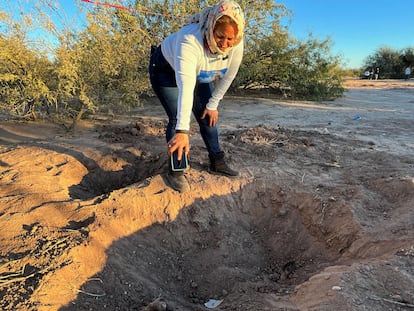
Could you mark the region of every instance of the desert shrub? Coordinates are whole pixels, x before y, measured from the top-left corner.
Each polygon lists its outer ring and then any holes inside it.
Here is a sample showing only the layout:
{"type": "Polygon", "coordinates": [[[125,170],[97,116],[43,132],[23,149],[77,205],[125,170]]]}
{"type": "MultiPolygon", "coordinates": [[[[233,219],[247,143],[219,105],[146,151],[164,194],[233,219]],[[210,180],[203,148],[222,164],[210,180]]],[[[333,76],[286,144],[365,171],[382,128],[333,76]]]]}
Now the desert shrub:
{"type": "MultiPolygon", "coordinates": [[[[28,35],[30,30],[36,29],[35,21],[31,15],[20,12],[20,19],[13,18],[11,13],[0,9],[0,28],[2,31],[0,34],[0,104],[1,108],[15,115],[35,119],[39,116],[39,112],[48,112],[50,107],[56,106],[58,96],[56,78],[54,67],[46,52],[38,49],[33,38],[28,35]]],[[[19,2],[9,3],[9,7],[15,7],[19,9],[19,2]]]]}
{"type": "Polygon", "coordinates": [[[134,20],[121,14],[111,15],[103,14],[99,10],[88,16],[89,26],[78,35],[69,34],[61,39],[60,45],[56,52],[56,63],[59,79],[59,88],[62,102],[68,107],[75,109],[83,108],[78,112],[86,111],[107,110],[124,110],[128,107],[139,103],[139,95],[148,88],[148,78],[141,74],[147,66],[144,60],[148,54],[146,50],[146,34],[138,30],[134,20]],[[118,23],[122,19],[123,24],[118,23]]]}
{"type": "MultiPolygon", "coordinates": [[[[0,82],[1,86],[0,99],[2,107],[19,114],[28,114],[35,118],[44,105],[57,115],[69,116],[75,120],[82,118],[87,112],[128,110],[132,106],[142,104],[142,95],[151,93],[147,69],[151,46],[159,44],[164,38],[184,24],[184,20],[176,16],[184,17],[200,11],[203,7],[217,2],[196,0],[167,2],[163,0],[149,0],[123,1],[122,5],[128,5],[129,10],[117,10],[106,7],[87,4],[85,28],[77,29],[71,24],[59,19],[61,15],[56,0],[39,0],[31,11],[26,12],[21,8],[21,21],[14,20],[5,12],[0,10],[0,82]],[[55,46],[44,41],[30,42],[28,33],[41,31],[55,46]]],[[[264,85],[276,90],[281,90],[290,96],[316,98],[336,97],[340,92],[340,76],[336,70],[337,59],[329,56],[329,41],[296,42],[280,24],[280,19],[289,15],[284,5],[276,3],[272,0],[251,1],[241,0],[240,4],[244,8],[246,17],[246,54],[241,68],[232,89],[245,89],[254,84],[264,85]]],[[[9,2],[11,8],[15,2],[9,2]]]]}
{"type": "Polygon", "coordinates": [[[53,81],[53,67],[50,61],[45,57],[40,56],[27,47],[19,35],[16,35],[11,38],[0,37],[0,107],[10,112],[15,115],[37,119],[37,112],[42,107],[45,111],[51,105],[56,104],[56,91],[53,81]]]}
{"type": "Polygon", "coordinates": [[[333,99],[342,95],[344,90],[341,86],[343,73],[340,69],[338,56],[332,56],[330,53],[330,40],[319,41],[310,37],[307,41],[299,42],[289,36],[287,32],[275,25],[274,29],[270,35],[260,40],[252,40],[247,46],[247,52],[238,76],[234,85],[236,87],[247,89],[258,86],[270,89],[272,92],[295,98],[318,99],[333,99]]]}
{"type": "Polygon", "coordinates": [[[330,53],[331,40],[328,38],[322,41],[309,37],[305,42],[298,42],[292,47],[293,60],[290,69],[289,83],[292,89],[292,96],[298,98],[304,98],[316,100],[324,99],[329,100],[335,99],[343,94],[344,90],[341,85],[342,83],[343,73],[340,67],[340,58],[330,53]]]}

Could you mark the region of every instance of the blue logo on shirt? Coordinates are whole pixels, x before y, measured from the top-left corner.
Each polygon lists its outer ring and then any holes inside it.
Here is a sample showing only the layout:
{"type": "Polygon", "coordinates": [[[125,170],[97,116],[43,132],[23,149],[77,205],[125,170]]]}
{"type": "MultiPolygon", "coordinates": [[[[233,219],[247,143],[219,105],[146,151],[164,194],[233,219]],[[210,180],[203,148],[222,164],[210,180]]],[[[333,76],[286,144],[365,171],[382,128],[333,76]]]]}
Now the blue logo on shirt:
{"type": "Polygon", "coordinates": [[[226,72],[227,72],[227,68],[225,68],[221,70],[207,71],[200,71],[200,73],[197,78],[197,80],[201,83],[209,83],[216,80],[221,80],[226,72]]]}

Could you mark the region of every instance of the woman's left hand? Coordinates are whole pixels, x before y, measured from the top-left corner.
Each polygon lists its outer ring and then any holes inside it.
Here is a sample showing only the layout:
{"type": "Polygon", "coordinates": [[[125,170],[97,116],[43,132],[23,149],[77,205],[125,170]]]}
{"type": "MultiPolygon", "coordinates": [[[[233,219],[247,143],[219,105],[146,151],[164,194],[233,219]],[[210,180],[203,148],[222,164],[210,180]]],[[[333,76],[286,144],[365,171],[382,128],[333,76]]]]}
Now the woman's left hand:
{"type": "Polygon", "coordinates": [[[218,121],[219,114],[218,110],[210,110],[206,108],[203,113],[201,117],[201,119],[204,119],[207,115],[209,118],[209,126],[212,127],[216,125],[218,121]]]}

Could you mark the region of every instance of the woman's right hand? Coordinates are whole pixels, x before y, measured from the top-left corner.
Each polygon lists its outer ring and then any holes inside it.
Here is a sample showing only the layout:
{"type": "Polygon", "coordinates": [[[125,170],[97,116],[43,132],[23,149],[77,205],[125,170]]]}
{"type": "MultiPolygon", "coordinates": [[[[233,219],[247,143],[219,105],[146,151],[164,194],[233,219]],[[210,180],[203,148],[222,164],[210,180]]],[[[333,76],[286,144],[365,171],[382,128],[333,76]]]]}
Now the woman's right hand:
{"type": "Polygon", "coordinates": [[[168,154],[170,155],[176,151],[178,152],[178,160],[181,160],[183,152],[184,153],[189,154],[190,147],[189,140],[189,134],[183,133],[176,133],[173,137],[168,143],[168,154]]]}

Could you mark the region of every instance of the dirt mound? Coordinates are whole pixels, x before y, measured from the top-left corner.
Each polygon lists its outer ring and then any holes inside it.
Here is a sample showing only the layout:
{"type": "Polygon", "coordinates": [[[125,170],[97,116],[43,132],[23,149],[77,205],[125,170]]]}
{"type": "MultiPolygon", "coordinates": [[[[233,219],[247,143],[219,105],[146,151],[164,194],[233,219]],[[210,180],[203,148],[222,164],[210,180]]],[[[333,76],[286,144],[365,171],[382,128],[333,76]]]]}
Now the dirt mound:
{"type": "Polygon", "coordinates": [[[37,137],[29,123],[2,122],[3,151],[0,155],[0,246],[0,309],[9,310],[207,310],[205,303],[214,300],[219,310],[411,310],[414,303],[414,226],[414,190],[414,162],[411,155],[386,152],[375,140],[333,135],[331,130],[302,130],[275,124],[233,124],[220,134],[229,162],[240,169],[242,177],[234,179],[207,174],[206,169],[208,159],[202,140],[196,132],[192,132],[191,168],[187,175],[191,185],[191,193],[180,194],[167,187],[164,178],[167,159],[163,131],[165,120],[149,116],[79,124],[74,133],[49,124],[36,124],[37,137]]]}

